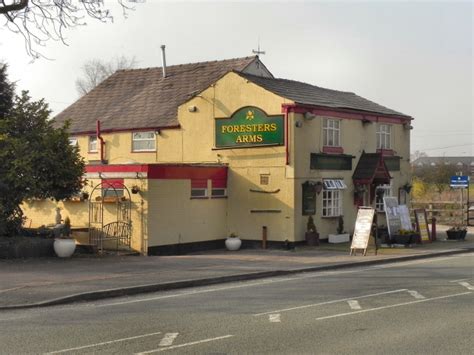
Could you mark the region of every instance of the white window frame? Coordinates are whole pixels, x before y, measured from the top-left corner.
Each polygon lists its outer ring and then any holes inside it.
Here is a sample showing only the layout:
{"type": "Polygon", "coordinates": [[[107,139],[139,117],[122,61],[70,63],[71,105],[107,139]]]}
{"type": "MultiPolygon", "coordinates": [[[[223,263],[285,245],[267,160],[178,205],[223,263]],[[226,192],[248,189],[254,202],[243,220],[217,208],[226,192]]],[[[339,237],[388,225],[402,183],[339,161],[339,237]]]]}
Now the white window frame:
{"type": "Polygon", "coordinates": [[[376,145],[377,143],[377,149],[392,149],[391,138],[392,134],[392,126],[388,124],[379,124],[377,127],[376,137],[377,139],[376,145]]]}
{"type": "Polygon", "coordinates": [[[72,146],[78,146],[78,138],[76,137],[69,137],[69,144],[72,146]]]}
{"type": "Polygon", "coordinates": [[[323,146],[332,147],[341,147],[340,138],[341,125],[341,121],[336,119],[324,118],[323,121],[323,146]]]}
{"type": "Polygon", "coordinates": [[[132,152],[155,152],[156,150],[156,133],[153,131],[141,131],[139,132],[132,132],[132,152]],[[153,148],[137,149],[134,145],[135,142],[149,142],[152,141],[153,143],[153,148]],[[151,134],[154,136],[151,138],[136,138],[136,134],[137,136],[139,134],[151,134]]]}
{"type": "Polygon", "coordinates": [[[214,198],[220,198],[227,197],[227,189],[225,188],[214,188],[213,186],[211,193],[211,197],[214,198]],[[217,193],[218,192],[220,193],[217,193]]]}
{"type": "Polygon", "coordinates": [[[194,199],[201,199],[208,198],[208,189],[206,188],[191,188],[191,198],[194,199]]]}
{"type": "Polygon", "coordinates": [[[387,184],[383,185],[380,185],[376,187],[375,192],[375,208],[377,212],[385,212],[384,205],[383,197],[392,197],[393,193],[392,184],[387,184]],[[378,197],[377,192],[379,190],[383,190],[385,191],[381,198],[378,197]]]}
{"type": "Polygon", "coordinates": [[[98,140],[97,136],[92,135],[88,137],[88,152],[94,153],[98,152],[98,140]]]}
{"type": "Polygon", "coordinates": [[[343,179],[323,179],[323,187],[322,210],[322,217],[337,217],[343,215],[343,190],[347,188],[346,184],[344,183],[343,179]]]}

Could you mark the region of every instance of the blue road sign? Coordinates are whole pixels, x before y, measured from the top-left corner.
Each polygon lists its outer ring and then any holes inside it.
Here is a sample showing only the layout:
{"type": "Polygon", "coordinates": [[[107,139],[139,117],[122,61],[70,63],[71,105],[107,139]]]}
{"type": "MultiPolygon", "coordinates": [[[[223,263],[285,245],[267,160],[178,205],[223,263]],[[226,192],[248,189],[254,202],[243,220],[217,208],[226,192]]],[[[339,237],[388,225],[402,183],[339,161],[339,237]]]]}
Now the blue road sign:
{"type": "Polygon", "coordinates": [[[450,186],[453,188],[468,188],[469,184],[469,176],[451,176],[450,181],[450,186]]]}

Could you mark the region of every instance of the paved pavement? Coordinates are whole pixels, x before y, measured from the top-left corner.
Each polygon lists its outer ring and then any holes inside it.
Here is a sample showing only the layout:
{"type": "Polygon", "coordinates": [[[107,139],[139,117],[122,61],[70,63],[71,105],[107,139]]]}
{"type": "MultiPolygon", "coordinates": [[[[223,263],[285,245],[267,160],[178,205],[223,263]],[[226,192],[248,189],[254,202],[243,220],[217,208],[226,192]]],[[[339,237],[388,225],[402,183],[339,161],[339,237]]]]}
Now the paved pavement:
{"type": "Polygon", "coordinates": [[[210,251],[181,256],[109,256],[77,255],[69,259],[51,258],[0,260],[0,309],[38,307],[119,296],[235,281],[290,274],[299,272],[325,270],[438,256],[469,251],[474,251],[474,228],[470,227],[465,242],[445,241],[445,226],[438,226],[437,242],[405,248],[382,248],[376,256],[371,249],[367,256],[349,256],[349,244],[323,244],[318,247],[301,247],[291,251],[279,250],[244,249],[236,252],[221,250],[210,251]]]}

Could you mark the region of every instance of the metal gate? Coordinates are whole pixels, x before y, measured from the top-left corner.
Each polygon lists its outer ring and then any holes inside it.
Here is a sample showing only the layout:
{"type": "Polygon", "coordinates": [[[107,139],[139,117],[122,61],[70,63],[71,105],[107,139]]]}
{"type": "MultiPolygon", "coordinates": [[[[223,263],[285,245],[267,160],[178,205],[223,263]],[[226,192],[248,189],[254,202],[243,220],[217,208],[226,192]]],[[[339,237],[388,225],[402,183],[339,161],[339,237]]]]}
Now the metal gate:
{"type": "Polygon", "coordinates": [[[103,180],[92,189],[89,200],[89,243],[97,248],[99,253],[103,253],[104,249],[115,249],[115,251],[122,249],[130,250],[132,233],[131,210],[131,197],[130,192],[126,186],[120,181],[109,181],[103,180]]]}

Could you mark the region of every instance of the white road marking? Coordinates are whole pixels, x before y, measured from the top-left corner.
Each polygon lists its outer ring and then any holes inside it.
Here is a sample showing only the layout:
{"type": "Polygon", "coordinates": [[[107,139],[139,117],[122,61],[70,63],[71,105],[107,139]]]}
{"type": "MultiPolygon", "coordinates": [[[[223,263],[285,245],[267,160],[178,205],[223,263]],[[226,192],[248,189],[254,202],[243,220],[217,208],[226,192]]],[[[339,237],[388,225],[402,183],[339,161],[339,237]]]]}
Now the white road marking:
{"type": "Polygon", "coordinates": [[[418,299],[425,299],[426,297],[422,295],[418,292],[414,290],[408,290],[407,292],[415,298],[418,299]]]}
{"type": "Polygon", "coordinates": [[[404,292],[408,290],[406,289],[397,289],[399,290],[395,290],[378,293],[361,296],[340,299],[329,301],[318,303],[294,307],[266,312],[255,314],[252,315],[255,316],[260,316],[274,313],[278,313],[296,310],[324,305],[336,303],[340,302],[344,302],[352,300],[378,296],[383,295],[395,293],[404,292]]]}
{"type": "Polygon", "coordinates": [[[59,350],[47,353],[46,355],[52,354],[56,354],[73,351],[78,350],[104,345],[131,340],[142,338],[157,335],[162,333],[160,332],[155,332],[157,333],[152,333],[146,334],[130,337],[118,339],[110,341],[103,342],[82,346],[78,347],[59,350]]]}
{"type": "Polygon", "coordinates": [[[304,275],[292,277],[280,277],[277,279],[263,279],[256,282],[239,281],[243,284],[219,287],[215,288],[182,292],[169,295],[160,296],[112,303],[100,304],[94,304],[93,307],[99,307],[118,306],[128,304],[143,302],[148,302],[162,299],[173,298],[205,293],[224,291],[232,289],[264,285],[274,283],[290,281],[295,281],[303,279],[346,274],[359,273],[365,271],[370,271],[389,268],[394,268],[402,266],[426,263],[447,260],[455,258],[465,257],[465,254],[460,254],[442,258],[437,258],[400,262],[395,261],[391,264],[361,268],[356,267],[356,269],[348,270],[340,270],[321,272],[308,271],[309,275],[304,275]]]}
{"type": "Polygon", "coordinates": [[[463,292],[465,293],[460,293],[456,294],[437,297],[436,297],[408,302],[402,303],[386,306],[379,307],[352,312],[343,313],[334,315],[316,318],[316,320],[322,320],[340,317],[352,315],[366,312],[370,312],[397,307],[414,304],[418,303],[425,302],[442,299],[454,297],[470,294],[472,294],[472,292],[463,292]]]}
{"type": "Polygon", "coordinates": [[[474,286],[471,285],[467,282],[459,282],[460,285],[465,287],[469,290],[474,290],[474,286]]]}
{"type": "Polygon", "coordinates": [[[18,287],[11,288],[7,289],[4,289],[0,290],[0,293],[3,293],[16,290],[21,289],[27,287],[25,286],[20,286],[18,287]]]}
{"type": "Polygon", "coordinates": [[[159,346],[168,346],[172,345],[174,341],[179,334],[180,333],[166,333],[162,340],[160,341],[159,346]]]}
{"type": "Polygon", "coordinates": [[[269,317],[269,321],[272,322],[281,322],[280,314],[278,313],[276,314],[270,314],[269,317]]]}
{"type": "Polygon", "coordinates": [[[358,310],[362,309],[362,308],[357,300],[348,300],[347,303],[349,304],[350,308],[354,310],[358,310]]]}
{"type": "Polygon", "coordinates": [[[461,281],[464,281],[472,279],[470,278],[465,278],[461,279],[454,280],[448,281],[452,283],[457,283],[461,281]]]}
{"type": "Polygon", "coordinates": [[[178,345],[166,347],[167,348],[160,348],[147,351],[143,352],[137,353],[137,355],[147,354],[169,350],[188,346],[200,344],[213,341],[229,338],[235,336],[233,335],[227,335],[225,336],[224,336],[197,341],[178,345]]]}

